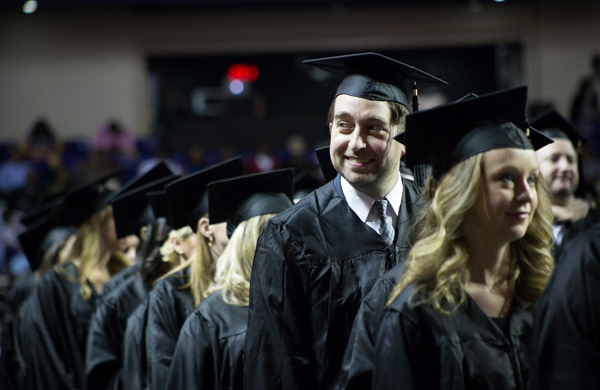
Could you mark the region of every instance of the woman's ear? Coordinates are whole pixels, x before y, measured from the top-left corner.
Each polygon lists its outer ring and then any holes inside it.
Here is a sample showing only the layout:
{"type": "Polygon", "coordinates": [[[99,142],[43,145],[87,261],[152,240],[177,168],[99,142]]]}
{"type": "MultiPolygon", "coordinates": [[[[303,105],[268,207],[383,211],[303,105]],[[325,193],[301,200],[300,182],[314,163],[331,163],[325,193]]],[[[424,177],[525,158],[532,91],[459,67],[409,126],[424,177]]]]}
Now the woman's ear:
{"type": "Polygon", "coordinates": [[[144,226],[140,228],[140,236],[142,241],[146,241],[147,237],[146,237],[148,229],[148,227],[146,226],[144,226]]]}
{"type": "Polygon", "coordinates": [[[197,232],[210,240],[214,239],[214,233],[211,227],[210,228],[210,223],[209,218],[205,217],[203,217],[199,220],[198,225],[198,227],[197,232]]]}

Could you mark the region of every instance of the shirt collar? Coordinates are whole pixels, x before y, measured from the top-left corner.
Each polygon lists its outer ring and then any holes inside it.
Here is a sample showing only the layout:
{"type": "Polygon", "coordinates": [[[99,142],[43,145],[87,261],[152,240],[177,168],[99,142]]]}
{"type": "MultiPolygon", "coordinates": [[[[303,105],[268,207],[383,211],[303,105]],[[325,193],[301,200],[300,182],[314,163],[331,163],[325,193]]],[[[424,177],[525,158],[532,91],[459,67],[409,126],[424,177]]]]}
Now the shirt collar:
{"type": "MultiPolygon", "coordinates": [[[[349,206],[364,223],[366,221],[375,199],[355,189],[344,177],[340,175],[341,179],[341,187],[347,202],[349,206]]],[[[395,185],[389,193],[384,198],[388,200],[394,211],[396,216],[398,215],[402,198],[403,190],[401,175],[399,173],[398,179],[395,185]]]]}

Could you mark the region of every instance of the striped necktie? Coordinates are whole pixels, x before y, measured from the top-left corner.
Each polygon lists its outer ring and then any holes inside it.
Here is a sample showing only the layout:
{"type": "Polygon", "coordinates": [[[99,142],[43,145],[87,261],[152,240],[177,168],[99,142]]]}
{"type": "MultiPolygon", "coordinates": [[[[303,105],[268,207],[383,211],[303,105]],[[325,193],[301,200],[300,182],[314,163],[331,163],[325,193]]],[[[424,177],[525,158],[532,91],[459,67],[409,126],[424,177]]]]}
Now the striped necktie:
{"type": "Polygon", "coordinates": [[[386,199],[376,199],[373,205],[376,209],[378,216],[377,222],[379,233],[388,245],[392,245],[395,231],[391,223],[391,218],[387,218],[386,213],[388,202],[386,199]]]}

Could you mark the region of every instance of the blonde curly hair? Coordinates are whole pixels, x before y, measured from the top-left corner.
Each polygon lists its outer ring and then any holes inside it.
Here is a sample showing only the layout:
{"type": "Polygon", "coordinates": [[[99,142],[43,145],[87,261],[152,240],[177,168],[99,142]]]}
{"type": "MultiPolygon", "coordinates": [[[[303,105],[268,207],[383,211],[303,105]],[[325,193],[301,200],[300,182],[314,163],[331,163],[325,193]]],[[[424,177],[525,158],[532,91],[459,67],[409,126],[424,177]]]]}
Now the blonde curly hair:
{"type": "MultiPolygon", "coordinates": [[[[415,227],[415,242],[404,265],[404,271],[387,302],[389,306],[401,292],[411,284],[416,285],[411,299],[419,295],[418,304],[431,303],[438,311],[448,314],[465,303],[467,295],[465,285],[468,280],[468,266],[469,258],[464,239],[463,222],[467,214],[474,206],[481,189],[484,152],[471,157],[457,164],[448,171],[438,185],[431,176],[424,191],[425,204],[415,227]]],[[[552,271],[553,263],[550,250],[553,240],[551,231],[552,215],[548,193],[542,180],[537,180],[535,185],[538,196],[538,204],[524,237],[511,243],[508,282],[509,287],[513,289],[516,299],[525,303],[535,302],[542,294],[552,271]]]]}
{"type": "Polygon", "coordinates": [[[207,296],[221,289],[224,300],[227,304],[237,306],[248,306],[249,300],[250,277],[258,238],[268,220],[277,214],[263,214],[242,222],[237,226],[232,235],[228,244],[221,255],[216,262],[214,281],[207,291],[206,296],[207,296]]]}

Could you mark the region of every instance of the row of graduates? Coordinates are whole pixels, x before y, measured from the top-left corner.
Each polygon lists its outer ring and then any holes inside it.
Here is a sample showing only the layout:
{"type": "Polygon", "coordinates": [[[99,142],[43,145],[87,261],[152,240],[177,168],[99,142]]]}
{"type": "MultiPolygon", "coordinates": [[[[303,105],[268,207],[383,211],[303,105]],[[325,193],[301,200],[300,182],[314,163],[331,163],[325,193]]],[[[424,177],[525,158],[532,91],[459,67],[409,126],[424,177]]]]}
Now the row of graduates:
{"type": "MultiPolygon", "coordinates": [[[[238,367],[228,379],[212,375],[216,387],[241,387],[241,360],[246,323],[250,272],[257,238],[265,223],[274,215],[292,205],[294,186],[294,169],[285,169],[262,174],[244,175],[242,157],[236,157],[180,179],[162,161],[146,173],[133,179],[118,190],[110,190],[111,181],[117,173],[108,175],[74,189],[59,199],[51,200],[31,212],[24,221],[29,227],[19,238],[36,270],[32,278],[15,283],[11,309],[3,342],[2,366],[3,386],[21,389],[55,389],[166,388],[171,360],[181,361],[180,368],[189,368],[192,361],[184,356],[196,348],[175,353],[178,337],[186,319],[191,318],[183,333],[195,338],[203,328],[205,348],[216,347],[214,365],[206,363],[213,371],[220,365],[238,367]],[[139,242],[134,263],[127,258],[119,242],[139,242]],[[231,345],[222,350],[222,339],[232,338],[231,345]],[[228,354],[226,348],[231,348],[239,353],[228,354]],[[222,361],[217,357],[224,351],[222,361]]],[[[183,349],[191,345],[183,341],[183,349]]]]}
{"type": "MultiPolygon", "coordinates": [[[[322,163],[323,172],[333,171],[332,180],[291,207],[291,172],[279,171],[263,175],[238,176],[232,160],[179,180],[164,176],[131,183],[110,201],[119,237],[146,226],[138,264],[116,273],[98,295],[93,276],[76,260],[54,269],[46,279],[65,287],[41,290],[42,281],[15,319],[14,367],[23,388],[243,388],[346,388],[527,388],[563,388],[573,378],[593,389],[599,379],[584,371],[598,361],[593,349],[581,355],[571,342],[553,342],[563,323],[554,301],[572,295],[547,293],[543,321],[534,322],[534,305],[542,295],[552,271],[552,213],[533,151],[552,141],[526,124],[526,87],[477,97],[406,116],[405,132],[394,112],[401,118],[409,111],[406,93],[389,73],[431,80],[431,76],[385,57],[370,53],[319,60],[314,65],[344,69],[345,75],[330,111],[331,166],[322,163]],[[173,231],[162,254],[179,252],[190,259],[183,261],[152,262],[158,246],[165,238],[164,202],[155,204],[152,225],[141,216],[156,189],[165,189],[173,231]],[[357,196],[369,203],[381,197],[391,205],[386,216],[360,215],[356,208],[357,196]],[[378,233],[387,217],[395,232],[391,244],[378,233]],[[571,372],[558,365],[561,354],[576,362],[564,367],[579,369],[571,372]],[[429,165],[433,171],[426,184],[420,169],[429,165]],[[407,167],[398,168],[405,144],[407,167]],[[532,359],[532,343],[543,353],[532,359]],[[119,215],[124,215],[128,229],[120,228],[119,215]],[[152,281],[172,267],[156,284],[152,281]]],[[[576,265],[598,263],[593,236],[564,254],[584,261],[570,261],[573,296],[587,283],[576,265]]],[[[586,332],[593,332],[596,319],[587,307],[586,332]]],[[[570,326],[580,329],[574,312],[570,326]]],[[[589,299],[578,301],[585,309],[589,299]]]]}

